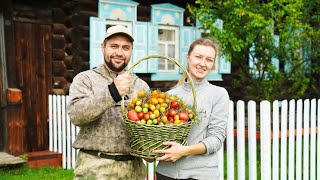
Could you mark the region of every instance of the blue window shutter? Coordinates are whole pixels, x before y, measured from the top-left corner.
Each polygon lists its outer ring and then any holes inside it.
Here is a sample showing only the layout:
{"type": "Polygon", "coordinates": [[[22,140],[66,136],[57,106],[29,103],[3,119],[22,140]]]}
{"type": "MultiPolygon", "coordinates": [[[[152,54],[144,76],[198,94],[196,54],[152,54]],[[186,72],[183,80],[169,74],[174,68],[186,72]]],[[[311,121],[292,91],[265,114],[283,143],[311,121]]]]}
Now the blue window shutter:
{"type": "MultiPolygon", "coordinates": [[[[187,64],[186,59],[187,53],[188,55],[189,48],[191,44],[195,39],[196,35],[195,32],[196,32],[194,27],[181,26],[180,29],[180,53],[179,58],[180,63],[186,67],[187,64]]],[[[183,70],[179,69],[179,72],[182,73],[182,71],[183,70]]]]}
{"type": "MultiPolygon", "coordinates": [[[[272,59],[272,63],[276,68],[278,72],[279,70],[279,60],[278,59],[273,57],[272,59]]],[[[277,47],[278,49],[279,45],[279,35],[274,35],[274,43],[275,47],[277,47]]]]}
{"type": "Polygon", "coordinates": [[[227,61],[224,55],[221,55],[219,58],[219,73],[224,74],[230,74],[231,72],[231,63],[227,61]]]}
{"type": "MultiPolygon", "coordinates": [[[[134,38],[133,49],[133,53],[132,60],[131,60],[133,63],[137,61],[146,56],[147,56],[147,22],[133,22],[133,34],[134,38]]],[[[148,65],[147,61],[144,61],[135,66],[132,72],[135,73],[147,73],[147,69],[148,65]]]]}
{"type": "Polygon", "coordinates": [[[101,47],[101,45],[103,42],[106,35],[106,23],[105,19],[101,18],[94,17],[90,17],[90,38],[89,42],[90,48],[89,46],[90,62],[90,69],[91,69],[100,65],[104,63],[104,59],[101,47]]]}
{"type": "MultiPolygon", "coordinates": [[[[148,23],[148,55],[155,55],[159,54],[158,51],[158,24],[148,23]]],[[[154,73],[158,72],[158,60],[155,58],[148,60],[148,73],[154,73]]]]}

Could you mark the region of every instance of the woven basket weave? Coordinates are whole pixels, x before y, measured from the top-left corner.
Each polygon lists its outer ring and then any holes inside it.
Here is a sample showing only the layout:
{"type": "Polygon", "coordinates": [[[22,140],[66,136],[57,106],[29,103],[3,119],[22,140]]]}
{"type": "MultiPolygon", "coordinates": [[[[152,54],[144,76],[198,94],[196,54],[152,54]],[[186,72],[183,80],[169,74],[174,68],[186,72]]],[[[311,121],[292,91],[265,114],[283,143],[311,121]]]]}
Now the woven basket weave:
{"type": "MultiPolygon", "coordinates": [[[[154,150],[159,150],[168,149],[169,147],[162,144],[165,141],[174,141],[183,145],[187,145],[187,137],[195,121],[189,121],[186,123],[170,125],[156,125],[140,124],[132,121],[128,119],[127,115],[127,111],[124,105],[124,97],[122,97],[122,101],[121,106],[123,113],[125,123],[129,131],[131,139],[130,145],[131,147],[131,154],[138,157],[147,158],[151,159],[162,156],[164,154],[156,154],[151,152],[154,150]]],[[[194,99],[193,110],[195,113],[197,108],[195,88],[191,77],[185,68],[176,60],[172,58],[158,55],[150,55],[139,60],[135,63],[128,69],[128,73],[131,73],[132,69],[138,64],[143,61],[148,60],[154,58],[161,58],[170,61],[174,63],[182,69],[187,75],[188,81],[190,82],[194,99]]]]}

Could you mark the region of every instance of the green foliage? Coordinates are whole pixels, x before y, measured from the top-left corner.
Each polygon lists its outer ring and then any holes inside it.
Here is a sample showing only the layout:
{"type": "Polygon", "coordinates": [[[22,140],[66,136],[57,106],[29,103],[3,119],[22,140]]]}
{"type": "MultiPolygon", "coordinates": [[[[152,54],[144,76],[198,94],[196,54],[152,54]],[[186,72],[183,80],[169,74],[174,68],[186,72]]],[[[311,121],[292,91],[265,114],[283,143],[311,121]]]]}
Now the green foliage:
{"type": "Polygon", "coordinates": [[[292,98],[303,98],[308,93],[319,95],[319,82],[316,80],[320,72],[319,65],[319,49],[320,32],[319,28],[320,20],[320,15],[315,16],[312,12],[320,12],[320,7],[317,1],[307,1],[299,0],[295,1],[285,0],[261,1],[225,0],[197,0],[194,5],[188,5],[189,10],[201,23],[201,28],[208,32],[208,36],[212,36],[218,39],[221,43],[228,61],[232,61],[232,88],[235,90],[240,90],[244,96],[249,96],[254,100],[270,100],[292,98]],[[214,22],[218,19],[223,20],[223,29],[221,30],[214,26],[214,22]],[[251,59],[252,65],[249,67],[249,59],[251,59]],[[279,41],[275,38],[275,34],[279,37],[279,41]],[[278,59],[279,63],[275,63],[274,59],[278,59]]]}
{"type": "Polygon", "coordinates": [[[73,170],[67,170],[60,168],[46,166],[41,168],[29,168],[25,165],[24,165],[20,167],[4,167],[0,168],[0,175],[1,179],[6,180],[6,179],[15,180],[32,180],[36,179],[47,180],[57,179],[61,180],[66,179],[73,179],[73,170]]]}

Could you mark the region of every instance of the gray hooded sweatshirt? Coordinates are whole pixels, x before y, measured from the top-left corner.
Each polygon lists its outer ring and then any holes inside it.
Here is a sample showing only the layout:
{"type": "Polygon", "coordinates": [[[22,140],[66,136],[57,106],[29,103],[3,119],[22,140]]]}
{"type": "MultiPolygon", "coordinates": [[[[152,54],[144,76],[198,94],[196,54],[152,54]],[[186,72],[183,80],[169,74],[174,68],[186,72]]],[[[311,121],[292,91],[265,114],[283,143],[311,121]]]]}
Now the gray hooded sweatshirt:
{"type": "MultiPolygon", "coordinates": [[[[188,137],[188,144],[190,145],[202,142],[206,148],[206,154],[200,155],[191,155],[184,157],[173,163],[171,162],[159,162],[157,168],[157,172],[161,174],[172,178],[181,179],[193,178],[196,179],[214,180],[219,178],[220,174],[218,168],[218,154],[216,153],[222,146],[226,136],[226,128],[229,110],[228,106],[229,102],[229,95],[225,88],[219,87],[211,84],[205,79],[200,82],[194,83],[196,91],[197,111],[199,112],[200,124],[194,124],[188,137]]],[[[193,96],[190,84],[186,81],[183,85],[168,91],[169,94],[177,95],[189,105],[193,106],[193,96]]]]}

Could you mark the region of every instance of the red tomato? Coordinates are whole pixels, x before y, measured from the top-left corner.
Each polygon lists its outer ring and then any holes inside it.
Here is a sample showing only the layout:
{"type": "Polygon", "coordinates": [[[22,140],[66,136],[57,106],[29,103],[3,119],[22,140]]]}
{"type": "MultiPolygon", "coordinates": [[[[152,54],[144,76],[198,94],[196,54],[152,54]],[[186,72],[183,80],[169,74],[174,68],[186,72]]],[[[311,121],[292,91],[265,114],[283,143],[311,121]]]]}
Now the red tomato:
{"type": "Polygon", "coordinates": [[[144,117],[144,113],[142,112],[138,112],[137,114],[139,119],[142,119],[144,117]]]}
{"type": "Polygon", "coordinates": [[[188,114],[184,112],[180,112],[179,114],[179,118],[180,120],[187,121],[189,118],[188,114]]]}
{"type": "Polygon", "coordinates": [[[127,115],[130,120],[134,121],[138,121],[139,119],[137,112],[133,109],[131,109],[128,113],[127,115]]]}
{"type": "Polygon", "coordinates": [[[168,113],[170,114],[168,115],[173,117],[178,114],[177,113],[175,110],[171,109],[169,109],[168,113]]]}
{"type": "Polygon", "coordinates": [[[178,102],[174,101],[172,101],[170,107],[175,109],[179,108],[179,106],[178,102]]]}
{"type": "Polygon", "coordinates": [[[144,118],[146,121],[150,119],[150,114],[148,113],[146,114],[144,114],[144,118]]]}
{"type": "Polygon", "coordinates": [[[174,122],[174,118],[171,116],[169,116],[168,119],[169,122],[174,122]]]}

